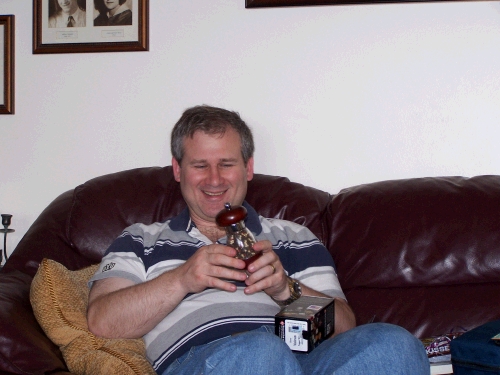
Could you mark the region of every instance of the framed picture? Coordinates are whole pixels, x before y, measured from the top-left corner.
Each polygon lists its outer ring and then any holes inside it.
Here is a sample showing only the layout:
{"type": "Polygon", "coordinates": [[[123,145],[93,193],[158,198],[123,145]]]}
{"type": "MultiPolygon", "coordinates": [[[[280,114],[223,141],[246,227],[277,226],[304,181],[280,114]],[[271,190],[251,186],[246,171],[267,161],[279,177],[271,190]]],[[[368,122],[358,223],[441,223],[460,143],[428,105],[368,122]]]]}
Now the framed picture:
{"type": "Polygon", "coordinates": [[[0,100],[0,114],[14,114],[14,51],[15,47],[14,38],[15,15],[0,15],[0,72],[2,72],[2,78],[0,84],[0,90],[3,94],[0,100]]]}
{"type": "Polygon", "coordinates": [[[33,0],[33,54],[62,53],[103,52],[136,51],[149,51],[149,0],[33,0]]]}
{"type": "Polygon", "coordinates": [[[461,1],[459,0],[245,0],[245,8],[273,7],[294,6],[301,6],[324,5],[336,5],[359,4],[387,3],[419,2],[442,1],[461,1]]]}

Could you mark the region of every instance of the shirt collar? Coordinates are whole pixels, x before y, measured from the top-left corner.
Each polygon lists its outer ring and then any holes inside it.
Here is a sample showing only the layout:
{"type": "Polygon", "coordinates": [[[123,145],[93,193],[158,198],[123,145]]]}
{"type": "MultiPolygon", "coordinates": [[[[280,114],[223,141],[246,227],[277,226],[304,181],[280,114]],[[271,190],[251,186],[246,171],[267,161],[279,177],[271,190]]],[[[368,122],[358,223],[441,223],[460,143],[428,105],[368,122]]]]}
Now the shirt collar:
{"type": "MultiPolygon", "coordinates": [[[[177,231],[185,231],[189,232],[195,225],[190,217],[188,208],[186,207],[179,215],[171,219],[170,224],[170,229],[177,231]]],[[[262,231],[262,226],[260,222],[259,216],[255,209],[251,206],[244,200],[243,205],[247,210],[247,217],[245,221],[246,227],[253,233],[259,235],[262,231]]]]}

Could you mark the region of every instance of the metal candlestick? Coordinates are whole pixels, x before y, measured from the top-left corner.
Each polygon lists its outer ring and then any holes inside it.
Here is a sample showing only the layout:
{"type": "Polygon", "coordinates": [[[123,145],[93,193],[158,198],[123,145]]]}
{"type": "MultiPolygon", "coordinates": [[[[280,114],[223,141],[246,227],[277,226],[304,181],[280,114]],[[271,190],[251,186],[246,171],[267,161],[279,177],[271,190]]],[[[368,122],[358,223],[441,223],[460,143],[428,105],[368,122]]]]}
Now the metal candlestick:
{"type": "MultiPolygon", "coordinates": [[[[1,214],[2,220],[2,225],[5,227],[2,229],[0,229],[0,233],[4,233],[4,245],[3,249],[4,253],[5,261],[8,259],[6,247],[6,242],[7,234],[15,231],[16,230],[12,229],[7,228],[10,226],[11,222],[12,215],[8,214],[1,214]]],[[[0,265],[3,261],[3,257],[1,251],[0,252],[0,265]]]]}

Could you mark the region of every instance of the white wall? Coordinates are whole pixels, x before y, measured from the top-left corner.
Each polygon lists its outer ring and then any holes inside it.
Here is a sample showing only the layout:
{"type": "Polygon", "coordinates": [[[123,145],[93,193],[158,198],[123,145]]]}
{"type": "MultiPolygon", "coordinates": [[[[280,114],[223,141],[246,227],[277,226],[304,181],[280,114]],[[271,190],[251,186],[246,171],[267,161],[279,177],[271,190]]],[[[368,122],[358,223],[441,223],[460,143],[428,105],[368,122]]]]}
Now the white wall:
{"type": "Polygon", "coordinates": [[[0,14],[16,14],[16,115],[0,117],[0,212],[14,214],[12,227],[17,231],[9,236],[8,249],[12,250],[41,211],[59,194],[95,176],[136,167],[171,164],[168,137],[172,126],[186,107],[205,103],[238,110],[254,130],[257,145],[256,170],[261,173],[287,176],[293,180],[335,193],[343,187],[381,180],[423,176],[500,174],[500,153],[496,147],[500,136],[500,2],[465,2],[244,9],[244,0],[150,0],[150,52],[32,55],[32,0],[1,0],[0,14]]]}

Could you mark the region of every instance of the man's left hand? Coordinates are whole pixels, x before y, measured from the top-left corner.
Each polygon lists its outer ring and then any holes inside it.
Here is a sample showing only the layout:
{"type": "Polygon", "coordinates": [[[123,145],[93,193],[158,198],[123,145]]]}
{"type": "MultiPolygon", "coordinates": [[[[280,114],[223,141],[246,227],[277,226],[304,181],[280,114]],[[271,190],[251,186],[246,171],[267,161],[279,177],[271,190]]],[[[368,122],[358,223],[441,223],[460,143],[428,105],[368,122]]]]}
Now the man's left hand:
{"type": "Polygon", "coordinates": [[[245,282],[247,286],[244,291],[247,294],[253,294],[262,291],[277,300],[285,300],[289,298],[290,294],[287,281],[287,276],[280,260],[276,253],[273,251],[271,242],[267,240],[263,240],[254,244],[253,248],[257,253],[261,252],[262,256],[259,257],[247,267],[248,277],[245,282]]]}

